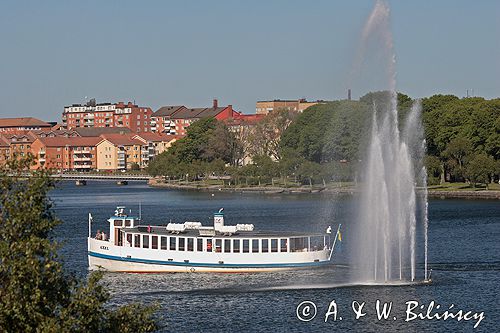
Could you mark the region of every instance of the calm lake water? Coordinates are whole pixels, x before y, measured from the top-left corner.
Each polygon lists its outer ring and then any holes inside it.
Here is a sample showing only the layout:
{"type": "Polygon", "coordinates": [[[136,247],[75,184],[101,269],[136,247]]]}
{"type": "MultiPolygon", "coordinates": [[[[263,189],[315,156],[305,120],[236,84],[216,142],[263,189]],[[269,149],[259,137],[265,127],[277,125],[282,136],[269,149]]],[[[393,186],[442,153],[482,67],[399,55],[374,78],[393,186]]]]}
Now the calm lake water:
{"type": "MultiPolygon", "coordinates": [[[[343,242],[331,265],[320,269],[273,273],[237,274],[129,274],[106,273],[104,280],[113,295],[113,302],[117,304],[134,301],[146,304],[157,302],[162,306],[159,314],[165,332],[330,332],[334,331],[373,332],[499,332],[500,326],[500,201],[466,200],[431,200],[429,207],[429,265],[432,270],[433,283],[428,285],[382,286],[349,286],[349,273],[348,258],[350,242],[350,229],[356,209],[354,198],[304,194],[290,195],[275,195],[185,192],[151,188],[143,183],[131,183],[127,186],[118,186],[111,182],[88,182],[88,186],[78,187],[71,182],[61,182],[51,195],[56,204],[57,215],[65,222],[57,228],[57,237],[65,243],[62,252],[67,267],[83,277],[87,272],[86,238],[88,233],[87,215],[90,211],[94,215],[93,235],[97,229],[108,230],[106,219],[113,214],[116,205],[124,205],[136,212],[141,201],[143,222],[151,225],[198,220],[206,224],[212,223],[212,213],[224,206],[226,224],[253,223],[258,229],[308,231],[324,231],[330,224],[334,230],[340,222],[343,226],[343,242]],[[421,312],[425,314],[428,304],[433,301],[440,305],[439,314],[453,305],[452,311],[456,312],[461,309],[478,313],[484,311],[484,318],[476,329],[472,329],[477,320],[413,320],[405,323],[407,301],[416,301],[425,306],[421,312]],[[299,321],[296,314],[297,306],[304,301],[314,302],[317,308],[316,317],[308,322],[299,321]],[[388,320],[378,320],[375,308],[377,300],[394,303],[388,320]],[[351,306],[353,301],[366,302],[363,311],[367,314],[357,320],[351,306]],[[337,306],[337,321],[332,314],[325,323],[325,315],[333,299],[337,306]]],[[[418,268],[422,278],[423,258],[420,254],[418,268]]],[[[421,238],[419,252],[423,253],[421,238]]]]}

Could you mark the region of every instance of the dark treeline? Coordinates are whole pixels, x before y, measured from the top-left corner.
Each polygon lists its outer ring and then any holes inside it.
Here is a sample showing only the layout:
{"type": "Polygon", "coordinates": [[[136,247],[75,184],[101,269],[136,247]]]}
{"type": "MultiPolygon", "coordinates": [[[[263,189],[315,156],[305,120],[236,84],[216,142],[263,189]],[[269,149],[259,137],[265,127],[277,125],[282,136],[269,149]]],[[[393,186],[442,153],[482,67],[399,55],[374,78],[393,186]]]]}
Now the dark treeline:
{"type": "MultiPolygon", "coordinates": [[[[272,113],[257,125],[235,131],[226,125],[213,119],[200,120],[189,127],[187,136],[174,144],[170,150],[157,157],[150,165],[149,171],[152,175],[193,181],[215,176],[229,176],[234,185],[281,184],[324,184],[334,181],[339,182],[354,181],[360,177],[357,171],[366,147],[374,108],[382,110],[388,107],[388,92],[374,92],[361,97],[359,101],[336,101],[315,105],[298,114],[283,110],[272,113]],[[242,165],[249,155],[252,162],[242,165]]],[[[431,185],[443,182],[469,182],[473,185],[497,180],[500,170],[500,99],[486,100],[482,98],[460,98],[450,95],[436,95],[422,99],[422,114],[427,146],[426,164],[431,185]]],[[[405,117],[414,102],[409,96],[398,93],[398,108],[400,124],[404,124],[405,117]]]]}

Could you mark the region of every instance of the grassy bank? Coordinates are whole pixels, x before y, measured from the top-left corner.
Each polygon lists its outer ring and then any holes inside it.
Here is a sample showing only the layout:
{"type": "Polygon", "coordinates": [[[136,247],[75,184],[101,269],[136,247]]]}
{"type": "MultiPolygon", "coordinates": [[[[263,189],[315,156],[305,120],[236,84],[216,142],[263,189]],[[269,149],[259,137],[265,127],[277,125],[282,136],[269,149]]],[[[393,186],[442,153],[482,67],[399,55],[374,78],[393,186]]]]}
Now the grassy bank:
{"type": "MultiPolygon", "coordinates": [[[[291,193],[322,193],[345,194],[353,194],[359,191],[352,182],[342,182],[328,183],[324,186],[318,185],[303,185],[293,182],[288,182],[286,185],[278,182],[246,186],[245,184],[234,185],[227,179],[222,179],[190,182],[184,181],[170,181],[166,182],[158,179],[153,179],[149,181],[149,186],[182,190],[209,191],[242,192],[256,192],[268,194],[291,193]]],[[[500,184],[489,184],[488,189],[484,185],[474,187],[469,184],[463,183],[447,183],[437,186],[429,186],[428,191],[429,197],[438,198],[466,198],[489,199],[500,199],[500,184]]]]}

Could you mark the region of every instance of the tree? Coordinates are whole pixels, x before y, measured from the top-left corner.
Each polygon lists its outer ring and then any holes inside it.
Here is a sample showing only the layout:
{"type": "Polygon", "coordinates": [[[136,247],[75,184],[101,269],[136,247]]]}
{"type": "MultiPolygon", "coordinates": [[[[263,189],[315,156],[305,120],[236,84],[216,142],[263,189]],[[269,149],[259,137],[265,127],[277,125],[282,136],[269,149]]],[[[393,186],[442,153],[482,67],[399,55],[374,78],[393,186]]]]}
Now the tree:
{"type": "Polygon", "coordinates": [[[270,113],[262,120],[257,124],[251,134],[251,139],[252,143],[251,154],[252,156],[263,155],[267,155],[275,160],[279,160],[281,157],[280,142],[283,134],[297,116],[297,112],[285,110],[275,110],[270,113]]]}
{"type": "Polygon", "coordinates": [[[492,157],[485,154],[477,154],[471,159],[467,165],[466,170],[466,175],[474,187],[477,183],[484,184],[487,186],[490,180],[490,176],[496,173],[497,167],[496,163],[492,157]]]}
{"type": "Polygon", "coordinates": [[[103,273],[91,273],[87,281],[77,279],[65,271],[57,252],[60,245],[51,239],[54,227],[62,222],[54,215],[51,203],[47,195],[49,190],[54,187],[54,183],[46,169],[30,173],[31,177],[25,178],[32,164],[32,157],[16,160],[9,160],[0,170],[0,331],[11,332],[148,332],[158,329],[153,317],[154,307],[145,307],[135,304],[112,309],[105,304],[111,297],[99,282],[103,273]]]}
{"type": "Polygon", "coordinates": [[[447,166],[450,173],[456,181],[457,180],[464,178],[465,174],[464,167],[465,161],[472,151],[472,146],[469,140],[465,138],[461,137],[456,137],[449,142],[445,150],[441,153],[443,158],[447,159],[447,166]]]}

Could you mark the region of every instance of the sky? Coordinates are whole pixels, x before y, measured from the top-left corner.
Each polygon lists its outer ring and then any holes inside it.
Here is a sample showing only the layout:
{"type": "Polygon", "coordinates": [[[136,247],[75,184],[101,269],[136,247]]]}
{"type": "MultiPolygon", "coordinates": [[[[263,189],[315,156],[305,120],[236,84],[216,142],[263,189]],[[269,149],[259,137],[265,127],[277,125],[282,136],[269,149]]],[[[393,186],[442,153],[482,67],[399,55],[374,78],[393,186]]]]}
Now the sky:
{"type": "MultiPolygon", "coordinates": [[[[155,110],[164,105],[185,105],[189,107],[208,107],[216,97],[221,105],[232,105],[237,110],[247,113],[255,113],[255,102],[259,100],[304,98],[329,100],[345,98],[349,87],[355,100],[367,92],[384,88],[380,80],[373,80],[369,66],[365,66],[365,73],[354,80],[350,77],[364,23],[375,3],[371,0],[322,0],[311,1],[277,0],[247,1],[227,0],[201,1],[9,1],[1,0],[0,5],[0,99],[0,117],[32,116],[48,121],[59,121],[64,106],[94,98],[99,102],[132,101],[155,110]]],[[[467,92],[488,98],[500,98],[500,0],[427,0],[417,1],[389,0],[397,73],[397,90],[415,98],[429,96],[436,93],[449,93],[464,97],[467,92]]]]}

